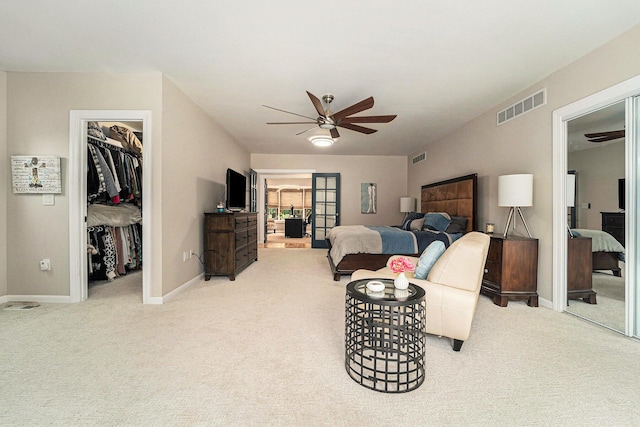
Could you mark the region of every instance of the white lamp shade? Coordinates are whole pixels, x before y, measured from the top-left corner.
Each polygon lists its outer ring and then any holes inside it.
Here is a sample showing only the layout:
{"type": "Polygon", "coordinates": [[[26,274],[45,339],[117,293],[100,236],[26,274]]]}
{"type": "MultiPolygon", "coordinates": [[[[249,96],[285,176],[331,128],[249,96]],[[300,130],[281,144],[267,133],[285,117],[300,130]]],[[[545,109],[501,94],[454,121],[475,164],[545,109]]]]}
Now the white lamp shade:
{"type": "Polygon", "coordinates": [[[576,178],[575,174],[567,174],[566,189],[567,193],[566,195],[566,199],[567,207],[574,207],[575,205],[575,178],[576,178]]]}
{"type": "Polygon", "coordinates": [[[415,202],[416,202],[415,198],[407,197],[401,197],[400,202],[400,211],[404,213],[411,212],[415,211],[415,202]]]}
{"type": "Polygon", "coordinates": [[[499,176],[498,185],[498,205],[502,207],[525,207],[533,205],[533,174],[515,174],[513,175],[505,175],[499,176]]]}

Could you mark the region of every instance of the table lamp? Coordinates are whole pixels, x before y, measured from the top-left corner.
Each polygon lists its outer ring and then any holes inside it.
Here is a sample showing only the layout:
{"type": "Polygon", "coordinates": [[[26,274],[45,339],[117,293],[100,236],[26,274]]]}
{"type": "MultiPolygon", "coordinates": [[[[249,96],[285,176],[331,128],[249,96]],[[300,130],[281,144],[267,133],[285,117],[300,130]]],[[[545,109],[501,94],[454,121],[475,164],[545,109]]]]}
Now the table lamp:
{"type": "Polygon", "coordinates": [[[498,204],[502,207],[510,207],[510,210],[504,232],[504,238],[507,238],[509,226],[513,220],[513,227],[515,231],[515,213],[517,212],[521,218],[524,226],[530,238],[532,237],[525,219],[522,212],[521,207],[528,207],[533,205],[533,174],[514,174],[512,175],[505,175],[499,176],[498,185],[498,204]]]}
{"type": "Polygon", "coordinates": [[[415,198],[409,197],[401,197],[400,202],[400,211],[405,214],[403,221],[406,220],[408,213],[411,212],[415,211],[415,202],[416,202],[415,198]]]}

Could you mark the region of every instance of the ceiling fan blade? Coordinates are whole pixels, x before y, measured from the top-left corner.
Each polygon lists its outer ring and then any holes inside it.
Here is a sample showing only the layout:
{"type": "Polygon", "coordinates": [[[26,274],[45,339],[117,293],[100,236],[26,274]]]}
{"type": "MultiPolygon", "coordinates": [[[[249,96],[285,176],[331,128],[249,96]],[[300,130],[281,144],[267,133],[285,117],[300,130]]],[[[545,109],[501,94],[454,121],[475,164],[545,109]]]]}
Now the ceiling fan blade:
{"type": "Polygon", "coordinates": [[[318,128],[315,126],[313,127],[300,132],[296,133],[296,135],[300,135],[301,134],[309,131],[310,130],[318,128]]]}
{"type": "Polygon", "coordinates": [[[316,110],[320,116],[325,116],[325,112],[322,103],[319,98],[312,94],[308,91],[306,91],[316,110]]]}
{"type": "Polygon", "coordinates": [[[594,138],[599,139],[590,142],[602,142],[615,139],[624,138],[625,136],[625,131],[623,128],[622,130],[610,131],[585,134],[585,137],[590,138],[594,138]]]}
{"type": "Polygon", "coordinates": [[[267,122],[266,124],[272,125],[287,124],[285,125],[298,124],[318,124],[315,122],[310,122],[306,121],[308,122],[267,122]]]}
{"type": "Polygon", "coordinates": [[[339,138],[340,136],[339,132],[338,132],[337,128],[332,128],[330,131],[332,138],[339,138]]]}
{"type": "Polygon", "coordinates": [[[387,123],[395,119],[398,115],[381,115],[377,116],[370,116],[350,117],[346,117],[341,120],[340,119],[340,123],[387,123]]]}
{"type": "Polygon", "coordinates": [[[346,123],[342,123],[337,125],[337,126],[351,130],[359,132],[366,134],[371,134],[377,132],[377,130],[357,125],[346,123]]]}
{"type": "Polygon", "coordinates": [[[366,99],[357,103],[338,112],[333,114],[333,118],[338,121],[346,117],[368,109],[372,108],[374,104],[374,100],[372,96],[366,99]]]}
{"type": "Polygon", "coordinates": [[[601,137],[588,139],[588,142],[598,143],[603,142],[619,139],[619,137],[613,137],[607,136],[605,137],[601,137]]]}
{"type": "Polygon", "coordinates": [[[262,106],[271,109],[289,114],[295,115],[297,116],[306,118],[315,121],[313,122],[317,122],[315,118],[310,117],[295,113],[280,109],[272,107],[265,105],[262,106]]]}

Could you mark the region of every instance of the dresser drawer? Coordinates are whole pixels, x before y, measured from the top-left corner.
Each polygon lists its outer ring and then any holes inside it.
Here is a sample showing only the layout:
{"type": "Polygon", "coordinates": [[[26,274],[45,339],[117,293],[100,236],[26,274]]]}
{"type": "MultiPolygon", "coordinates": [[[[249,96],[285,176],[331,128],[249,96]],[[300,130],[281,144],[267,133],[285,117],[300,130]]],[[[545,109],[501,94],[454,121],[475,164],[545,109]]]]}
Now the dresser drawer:
{"type": "Polygon", "coordinates": [[[236,231],[235,236],[235,240],[236,248],[238,248],[242,247],[246,245],[248,241],[248,237],[247,230],[242,230],[240,231],[236,231]]]}
{"type": "Polygon", "coordinates": [[[248,243],[255,242],[257,242],[257,228],[249,228],[247,231],[247,237],[248,243]]]}
{"type": "Polygon", "coordinates": [[[622,227],[624,226],[624,222],[625,220],[624,215],[603,215],[602,220],[603,225],[606,226],[622,227]]]}
{"type": "Polygon", "coordinates": [[[254,242],[249,244],[247,248],[247,256],[248,260],[257,260],[258,255],[257,244],[258,243],[254,242]]]}
{"type": "Polygon", "coordinates": [[[244,248],[236,252],[235,260],[236,264],[236,268],[241,268],[247,264],[249,260],[248,253],[246,248],[244,248]]]}

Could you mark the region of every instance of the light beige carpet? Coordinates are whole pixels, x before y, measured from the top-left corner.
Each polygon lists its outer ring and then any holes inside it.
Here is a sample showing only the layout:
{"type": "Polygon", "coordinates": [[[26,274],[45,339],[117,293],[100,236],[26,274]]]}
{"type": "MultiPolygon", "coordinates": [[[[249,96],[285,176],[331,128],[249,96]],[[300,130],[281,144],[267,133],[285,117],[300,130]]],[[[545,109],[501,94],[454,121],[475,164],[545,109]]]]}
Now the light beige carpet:
{"type": "Polygon", "coordinates": [[[581,300],[570,300],[567,309],[567,311],[586,318],[610,328],[619,331],[624,332],[625,328],[625,281],[624,277],[617,277],[609,272],[594,272],[592,275],[592,289],[597,293],[596,298],[597,304],[588,304],[581,300]]]}
{"type": "Polygon", "coordinates": [[[142,306],[140,286],[119,280],[92,289],[89,301],[71,305],[44,304],[31,310],[0,311],[0,425],[107,426],[412,426],[435,425],[466,426],[619,426],[640,424],[639,343],[571,316],[542,308],[530,308],[523,302],[510,302],[507,308],[499,308],[481,295],[471,336],[459,353],[452,352],[448,339],[428,336],[426,357],[427,377],[421,388],[407,394],[389,395],[362,388],[344,370],[344,311],[346,278],[333,282],[324,250],[304,249],[259,249],[259,260],[237,276],[235,283],[221,276],[200,282],[163,306],[142,306]]]}

